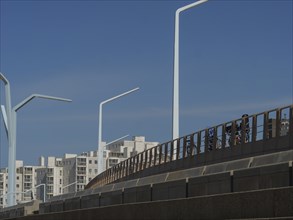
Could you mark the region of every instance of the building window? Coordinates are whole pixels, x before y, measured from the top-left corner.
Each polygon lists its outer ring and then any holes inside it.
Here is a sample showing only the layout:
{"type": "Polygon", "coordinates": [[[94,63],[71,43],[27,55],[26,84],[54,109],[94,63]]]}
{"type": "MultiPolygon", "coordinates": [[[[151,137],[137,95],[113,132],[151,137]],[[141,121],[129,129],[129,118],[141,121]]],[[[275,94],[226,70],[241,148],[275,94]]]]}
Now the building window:
{"type": "Polygon", "coordinates": [[[60,179],[60,184],[62,184],[62,179],[60,179]]]}
{"type": "Polygon", "coordinates": [[[89,173],[93,172],[92,171],[92,169],[89,169],[89,173]]]}
{"type": "Polygon", "coordinates": [[[16,184],[16,187],[19,188],[19,184],[16,184]]]}
{"type": "Polygon", "coordinates": [[[92,164],[92,160],[89,160],[89,164],[92,164]]]}
{"type": "Polygon", "coordinates": [[[19,180],[19,176],[17,176],[17,180],[19,180]]]}
{"type": "Polygon", "coordinates": [[[97,168],[96,170],[95,168],[95,174],[99,173],[98,172],[97,168]]]}
{"type": "Polygon", "coordinates": [[[97,164],[97,160],[95,160],[95,164],[97,164]]]}

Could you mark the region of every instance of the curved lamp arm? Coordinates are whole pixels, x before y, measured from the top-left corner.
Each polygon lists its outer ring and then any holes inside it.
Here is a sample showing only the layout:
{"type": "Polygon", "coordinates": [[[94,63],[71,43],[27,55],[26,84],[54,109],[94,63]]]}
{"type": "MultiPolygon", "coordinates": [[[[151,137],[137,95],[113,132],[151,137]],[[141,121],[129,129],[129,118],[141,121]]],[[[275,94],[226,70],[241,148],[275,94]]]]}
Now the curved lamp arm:
{"type": "Polygon", "coordinates": [[[33,99],[36,98],[40,98],[53,100],[69,102],[73,102],[72,101],[71,99],[67,99],[58,97],[50,96],[38,94],[34,94],[30,95],[30,96],[26,98],[18,104],[17,105],[13,107],[13,111],[17,111],[33,99]]]}

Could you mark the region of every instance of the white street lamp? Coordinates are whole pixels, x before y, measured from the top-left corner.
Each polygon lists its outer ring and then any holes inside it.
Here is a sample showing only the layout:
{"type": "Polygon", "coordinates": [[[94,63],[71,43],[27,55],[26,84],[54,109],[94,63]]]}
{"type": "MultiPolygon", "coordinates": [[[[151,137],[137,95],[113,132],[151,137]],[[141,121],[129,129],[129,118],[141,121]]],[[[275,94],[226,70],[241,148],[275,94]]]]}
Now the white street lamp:
{"type": "Polygon", "coordinates": [[[187,5],[176,10],[175,19],[175,32],[174,53],[174,68],[173,89],[173,122],[172,120],[173,126],[173,140],[179,138],[179,16],[181,12],[201,4],[208,1],[209,0],[201,0],[188,5],[187,5]]]}
{"type": "MultiPolygon", "coordinates": [[[[62,98],[38,94],[34,94],[28,97],[11,109],[10,85],[8,80],[4,76],[1,72],[0,74],[0,78],[5,84],[6,106],[6,114],[2,111],[3,118],[6,118],[6,122],[5,124],[8,136],[9,149],[8,164],[8,198],[7,196],[8,202],[8,206],[16,205],[16,199],[14,194],[16,186],[15,182],[16,178],[16,131],[17,111],[33,99],[36,98],[50,99],[53,100],[71,102],[71,100],[62,98]]],[[[0,108],[4,109],[3,107],[0,108]]]]}
{"type": "Polygon", "coordinates": [[[103,105],[114,100],[126,95],[127,95],[140,89],[139,88],[138,86],[137,88],[133,89],[121,94],[106,100],[101,102],[99,106],[99,126],[98,143],[99,147],[98,148],[98,154],[99,152],[98,159],[98,174],[102,173],[104,171],[103,160],[103,150],[104,146],[102,146],[102,109],[103,105]]]}
{"type": "Polygon", "coordinates": [[[130,135],[126,135],[124,136],[123,136],[112,141],[107,143],[104,147],[106,147],[121,140],[124,139],[130,135]]]}
{"type": "MultiPolygon", "coordinates": [[[[40,184],[32,188],[22,192],[16,192],[13,194],[25,194],[29,192],[33,193],[32,194],[32,199],[30,201],[35,199],[34,194],[34,189],[38,189],[37,188],[42,186],[44,187],[43,196],[43,202],[45,202],[46,188],[46,184],[40,184]]],[[[26,202],[28,202],[27,200],[26,202]]]]}

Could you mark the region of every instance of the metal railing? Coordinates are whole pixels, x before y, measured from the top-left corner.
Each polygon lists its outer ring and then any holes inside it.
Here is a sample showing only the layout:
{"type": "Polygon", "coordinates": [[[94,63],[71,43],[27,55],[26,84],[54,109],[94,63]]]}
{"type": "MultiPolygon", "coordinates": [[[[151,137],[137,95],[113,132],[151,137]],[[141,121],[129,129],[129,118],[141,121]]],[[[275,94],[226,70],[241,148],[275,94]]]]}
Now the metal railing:
{"type": "Polygon", "coordinates": [[[110,168],[94,178],[85,188],[89,188],[93,186],[102,186],[146,169],[174,161],[192,157],[196,155],[208,153],[208,152],[230,148],[260,141],[265,141],[270,139],[288,135],[293,133],[293,105],[291,105],[252,115],[244,115],[240,118],[190,134],[168,142],[160,144],[129,158],[110,168]]]}

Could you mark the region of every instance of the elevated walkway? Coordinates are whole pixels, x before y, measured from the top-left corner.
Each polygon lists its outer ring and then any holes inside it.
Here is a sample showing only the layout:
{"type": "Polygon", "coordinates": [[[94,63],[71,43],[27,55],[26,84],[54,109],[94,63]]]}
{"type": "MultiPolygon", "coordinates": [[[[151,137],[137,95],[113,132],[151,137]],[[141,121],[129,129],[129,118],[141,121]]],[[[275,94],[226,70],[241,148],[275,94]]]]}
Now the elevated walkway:
{"type": "MultiPolygon", "coordinates": [[[[24,217],[24,219],[91,219],[98,215],[103,219],[201,219],[274,218],[293,216],[292,210],[293,198],[292,194],[293,174],[292,168],[293,154],[293,105],[291,105],[235,120],[179,138],[157,146],[132,157],[99,175],[89,183],[86,190],[54,197],[39,206],[39,215],[24,217]],[[266,213],[267,209],[274,210],[266,213]],[[288,119],[282,115],[289,115],[288,119]]],[[[0,212],[0,219],[16,217],[12,206],[9,211],[0,212]]]]}
{"type": "Polygon", "coordinates": [[[97,176],[88,184],[86,188],[94,188],[117,182],[141,178],[158,174],[170,172],[219,163],[251,157],[293,149],[293,105],[283,107],[252,115],[245,115],[238,119],[215,126],[199,131],[159,145],[134,156],[114,166],[97,176]]]}

